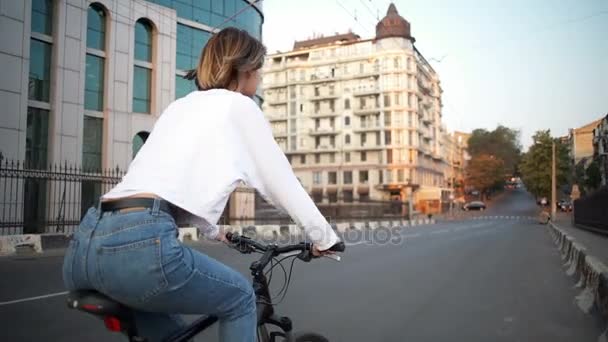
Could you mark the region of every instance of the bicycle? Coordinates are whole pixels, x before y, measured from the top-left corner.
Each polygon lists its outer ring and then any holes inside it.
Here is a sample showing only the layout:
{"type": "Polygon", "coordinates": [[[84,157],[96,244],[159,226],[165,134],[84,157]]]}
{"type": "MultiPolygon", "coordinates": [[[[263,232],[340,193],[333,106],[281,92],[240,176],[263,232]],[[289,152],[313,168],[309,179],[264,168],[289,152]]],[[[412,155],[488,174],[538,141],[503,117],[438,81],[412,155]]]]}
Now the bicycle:
{"type": "MultiPolygon", "coordinates": [[[[272,303],[269,286],[271,280],[273,268],[280,265],[285,274],[285,283],[277,296],[281,296],[281,302],[285,296],[291,280],[291,274],[296,258],[308,263],[313,259],[311,243],[302,242],[297,244],[282,246],[271,244],[266,245],[244,236],[228,233],[226,237],[231,247],[244,254],[256,252],[263,254],[259,260],[253,262],[250,267],[253,280],[253,286],[256,296],[258,324],[257,335],[259,342],[328,342],[327,338],[315,333],[309,332],[294,334],[291,318],[275,315],[274,306],[279,303],[272,303]],[[294,258],[291,264],[288,276],[281,262],[290,257],[294,258]],[[269,326],[279,327],[280,331],[269,331],[269,326]],[[276,258],[287,253],[293,253],[278,260],[276,258]],[[269,264],[272,265],[268,271],[264,271],[269,264]]],[[[67,305],[71,309],[76,309],[93,315],[103,320],[108,331],[121,333],[129,338],[129,342],[147,342],[146,337],[139,336],[132,309],[94,290],[79,290],[68,293],[67,305]]],[[[204,316],[182,329],[164,338],[164,342],[184,342],[189,340],[217,322],[218,318],[214,316],[204,316]]],[[[328,250],[342,253],[345,249],[344,242],[339,242],[328,250]]]]}

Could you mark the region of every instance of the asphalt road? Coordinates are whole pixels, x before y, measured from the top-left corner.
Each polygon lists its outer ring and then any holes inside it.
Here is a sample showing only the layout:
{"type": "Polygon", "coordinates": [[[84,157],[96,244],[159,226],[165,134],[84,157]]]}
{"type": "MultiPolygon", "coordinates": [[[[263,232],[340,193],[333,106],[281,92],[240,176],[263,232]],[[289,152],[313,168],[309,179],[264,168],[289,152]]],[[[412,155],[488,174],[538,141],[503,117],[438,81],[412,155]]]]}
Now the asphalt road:
{"type": "MultiPolygon", "coordinates": [[[[516,190],[496,200],[482,216],[462,221],[402,229],[398,236],[399,243],[382,244],[352,241],[340,263],[328,259],[316,260],[308,264],[296,263],[290,289],[285,301],[278,306],[278,313],[291,316],[296,330],[311,330],[325,334],[332,341],[596,341],[602,330],[599,322],[579,310],[573,300],[577,293],[573,280],[565,275],[558,252],[544,227],[534,221],[535,206],[531,197],[521,190],[516,190]]],[[[60,272],[62,256],[57,254],[34,258],[0,258],[0,341],[121,341],[120,336],[107,333],[100,321],[65,308],[63,295],[7,304],[11,301],[64,292],[60,272]]],[[[200,249],[245,273],[253,257],[239,254],[222,246],[199,245],[200,249]]],[[[196,340],[203,341],[216,341],[216,329],[211,329],[196,340]]],[[[277,289],[281,284],[281,277],[275,275],[277,289]]]]}

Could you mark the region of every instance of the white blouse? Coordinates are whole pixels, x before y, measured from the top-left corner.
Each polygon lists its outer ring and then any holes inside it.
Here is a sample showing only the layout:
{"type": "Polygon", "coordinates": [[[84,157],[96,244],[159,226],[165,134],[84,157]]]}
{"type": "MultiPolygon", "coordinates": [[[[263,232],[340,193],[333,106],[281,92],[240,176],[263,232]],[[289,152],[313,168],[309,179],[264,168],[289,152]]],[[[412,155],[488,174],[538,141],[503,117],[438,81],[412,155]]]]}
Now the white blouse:
{"type": "Polygon", "coordinates": [[[197,217],[196,224],[207,237],[214,238],[218,233],[217,223],[232,192],[241,181],[254,188],[270,203],[288,213],[298,225],[303,227],[311,241],[323,251],[338,242],[338,237],[295,176],[287,159],[275,141],[269,124],[255,102],[242,94],[222,89],[196,91],[170,104],[157,121],[153,130],[133,161],[121,182],[102,198],[111,199],[143,193],[153,193],[197,217]]]}

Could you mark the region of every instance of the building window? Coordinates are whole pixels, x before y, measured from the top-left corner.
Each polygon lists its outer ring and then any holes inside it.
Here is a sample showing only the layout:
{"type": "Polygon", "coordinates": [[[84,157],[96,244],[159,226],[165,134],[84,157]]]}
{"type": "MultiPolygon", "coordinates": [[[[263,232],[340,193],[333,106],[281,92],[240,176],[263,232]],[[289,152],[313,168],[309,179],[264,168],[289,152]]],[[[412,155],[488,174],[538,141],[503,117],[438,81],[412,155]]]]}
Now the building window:
{"type": "Polygon", "coordinates": [[[387,154],[387,163],[390,164],[393,162],[393,158],[392,149],[388,149],[386,150],[387,154]]]}
{"type": "Polygon", "coordinates": [[[313,184],[318,185],[322,184],[322,172],[314,172],[313,175],[313,184]]]}
{"type": "Polygon", "coordinates": [[[350,152],[345,152],[344,156],[345,160],[345,162],[348,162],[346,163],[350,162],[350,152]]]}
{"type": "Polygon", "coordinates": [[[399,106],[400,104],[400,100],[401,94],[397,93],[396,93],[394,97],[394,102],[396,106],[399,106]]]}
{"type": "Polygon", "coordinates": [[[87,172],[97,172],[101,170],[102,157],[103,129],[103,119],[85,116],[84,121],[84,130],[86,133],[83,137],[83,157],[82,168],[87,172]]]}
{"type": "Polygon", "coordinates": [[[295,136],[291,136],[290,139],[290,145],[289,147],[291,151],[293,151],[297,150],[297,137],[295,136]]]}
{"type": "Polygon", "coordinates": [[[151,107],[152,49],[152,26],[147,20],[141,19],[135,23],[135,60],[133,90],[133,112],[146,113],[150,113],[151,107]]]}
{"type": "Polygon", "coordinates": [[[387,126],[391,126],[391,113],[389,112],[384,112],[384,125],[387,126]]]}
{"type": "Polygon", "coordinates": [[[95,49],[96,50],[105,51],[105,42],[106,20],[106,15],[104,9],[100,5],[96,4],[92,4],[88,9],[87,18],[87,31],[86,44],[87,48],[95,49]]]}
{"type": "Polygon", "coordinates": [[[385,96],[384,94],[384,105],[385,107],[389,107],[391,106],[390,95],[386,94],[385,96]]]}
{"type": "Polygon", "coordinates": [[[378,183],[381,184],[383,183],[383,172],[382,170],[378,170],[378,183]]]}
{"type": "Polygon", "coordinates": [[[133,112],[144,113],[150,113],[151,99],[151,70],[148,68],[138,66],[134,66],[134,78],[133,101],[133,112]]]}
{"type": "Polygon", "coordinates": [[[328,172],[328,184],[334,185],[337,184],[337,172],[328,172]]]}
{"type": "Polygon", "coordinates": [[[348,144],[346,145],[350,144],[351,141],[350,136],[351,135],[347,134],[345,136],[345,144],[348,144]]]}
{"type": "Polygon", "coordinates": [[[331,135],[333,136],[330,136],[330,146],[335,147],[335,136],[331,135]]]}
{"type": "Polygon", "coordinates": [[[367,161],[367,155],[366,151],[362,151],[361,154],[360,158],[362,159],[360,160],[364,162],[367,161]]]}
{"type": "Polygon", "coordinates": [[[330,153],[330,161],[329,159],[330,163],[334,163],[335,161],[335,155],[334,153],[330,153]]]}
{"type": "Polygon", "coordinates": [[[350,109],[350,99],[345,99],[344,102],[344,108],[346,109],[350,109]]]}
{"type": "Polygon", "coordinates": [[[99,4],[94,4],[88,7],[87,24],[87,39],[86,43],[87,47],[86,63],[85,98],[85,110],[103,111],[105,62],[105,43],[106,15],[104,10],[99,4]]]}
{"type": "Polygon", "coordinates": [[[145,143],[147,139],[149,136],[149,132],[142,131],[142,132],[137,133],[133,139],[132,154],[133,159],[134,159],[141,148],[145,143]]]}
{"type": "Polygon", "coordinates": [[[331,203],[336,203],[338,201],[337,196],[337,192],[328,192],[328,202],[331,203]]]}
{"type": "Polygon", "coordinates": [[[343,190],[343,201],[348,203],[353,202],[353,191],[351,190],[343,190]]]}
{"type": "Polygon", "coordinates": [[[380,132],[376,132],[376,145],[380,146],[381,144],[381,137],[380,132]]]}
{"type": "Polygon", "coordinates": [[[362,63],[360,63],[359,66],[360,71],[359,71],[362,75],[364,72],[364,64],[362,63]]]}
{"type": "Polygon", "coordinates": [[[318,164],[320,163],[321,159],[321,154],[315,154],[315,163],[318,164]]]}
{"type": "Polygon", "coordinates": [[[52,45],[35,39],[31,39],[30,52],[29,90],[28,93],[28,98],[35,101],[49,102],[50,90],[51,63],[52,45]]]}
{"type": "Polygon", "coordinates": [[[389,130],[385,131],[385,144],[387,145],[391,145],[392,142],[391,131],[387,131],[389,130]]]}
{"type": "Polygon", "coordinates": [[[368,182],[368,178],[369,174],[367,170],[362,170],[360,171],[359,172],[359,183],[363,184],[367,184],[368,182]]]}
{"type": "Polygon", "coordinates": [[[366,133],[362,133],[361,136],[361,146],[364,146],[366,143],[366,135],[367,137],[366,133]]]}
{"type": "Polygon", "coordinates": [[[25,167],[29,169],[45,169],[47,162],[48,137],[49,117],[49,111],[47,110],[29,107],[27,111],[26,151],[25,162],[25,167]]]}
{"type": "Polygon", "coordinates": [[[86,54],[86,70],[85,93],[85,109],[97,111],[103,111],[104,89],[104,65],[105,59],[101,57],[90,54],[86,54]]]}
{"type": "Polygon", "coordinates": [[[346,184],[352,184],[352,171],[344,171],[343,176],[343,183],[346,184]]]}
{"type": "Polygon", "coordinates": [[[52,35],[52,15],[53,5],[52,0],[32,0],[32,7],[31,28],[32,32],[36,32],[50,36],[52,35]]]}
{"type": "Polygon", "coordinates": [[[401,183],[404,182],[404,171],[403,169],[399,169],[398,171],[397,169],[397,181],[401,183]]]}
{"type": "Polygon", "coordinates": [[[303,112],[303,104],[300,104],[300,111],[299,109],[300,113],[303,112]]]}
{"type": "Polygon", "coordinates": [[[344,122],[345,126],[350,126],[350,118],[351,117],[347,116],[345,117],[344,118],[344,122]]]}
{"type": "Polygon", "coordinates": [[[301,155],[300,158],[300,162],[302,165],[306,164],[306,155],[301,155]]]}
{"type": "Polygon", "coordinates": [[[394,60],[394,68],[398,69],[400,66],[400,59],[399,57],[395,57],[394,60]]]}

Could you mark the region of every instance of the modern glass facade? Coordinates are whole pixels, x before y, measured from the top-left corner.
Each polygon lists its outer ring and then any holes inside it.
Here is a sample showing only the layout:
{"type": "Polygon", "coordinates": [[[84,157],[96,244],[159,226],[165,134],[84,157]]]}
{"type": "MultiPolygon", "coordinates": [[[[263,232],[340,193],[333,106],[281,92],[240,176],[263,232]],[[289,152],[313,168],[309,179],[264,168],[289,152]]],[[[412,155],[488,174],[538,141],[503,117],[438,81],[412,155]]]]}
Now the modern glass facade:
{"type": "MultiPolygon", "coordinates": [[[[154,3],[175,9],[178,17],[203,24],[212,28],[221,28],[232,26],[246,30],[256,38],[261,39],[263,19],[263,15],[256,7],[245,0],[148,0],[154,3]]],[[[176,98],[182,97],[195,89],[195,83],[182,78],[186,71],[194,68],[197,64],[202,50],[213,32],[191,26],[183,22],[177,24],[176,87],[176,98]]]]}

